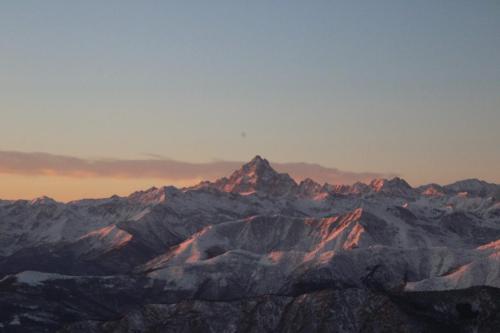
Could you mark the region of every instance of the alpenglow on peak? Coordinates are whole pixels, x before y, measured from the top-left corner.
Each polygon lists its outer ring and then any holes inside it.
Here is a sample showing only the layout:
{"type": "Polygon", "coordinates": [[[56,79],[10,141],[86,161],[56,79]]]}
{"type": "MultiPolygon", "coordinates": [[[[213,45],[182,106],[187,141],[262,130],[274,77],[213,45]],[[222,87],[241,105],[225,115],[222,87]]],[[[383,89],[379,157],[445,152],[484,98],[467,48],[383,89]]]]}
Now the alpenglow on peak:
{"type": "Polygon", "coordinates": [[[240,169],[235,171],[229,178],[225,177],[216,181],[215,186],[223,191],[243,194],[248,193],[253,193],[257,192],[264,193],[275,196],[280,196],[288,194],[298,186],[296,182],[286,173],[279,173],[271,167],[270,163],[265,159],[258,155],[249,162],[243,165],[240,169]]]}

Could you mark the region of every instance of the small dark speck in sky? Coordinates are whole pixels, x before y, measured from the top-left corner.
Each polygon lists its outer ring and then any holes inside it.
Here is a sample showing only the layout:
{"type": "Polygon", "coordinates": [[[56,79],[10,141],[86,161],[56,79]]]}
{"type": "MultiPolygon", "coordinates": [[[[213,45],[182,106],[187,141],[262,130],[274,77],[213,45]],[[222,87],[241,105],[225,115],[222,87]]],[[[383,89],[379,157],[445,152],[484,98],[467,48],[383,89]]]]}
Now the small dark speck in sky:
{"type": "Polygon", "coordinates": [[[241,134],[240,134],[243,139],[245,139],[247,137],[247,133],[244,131],[242,131],[241,134]]]}

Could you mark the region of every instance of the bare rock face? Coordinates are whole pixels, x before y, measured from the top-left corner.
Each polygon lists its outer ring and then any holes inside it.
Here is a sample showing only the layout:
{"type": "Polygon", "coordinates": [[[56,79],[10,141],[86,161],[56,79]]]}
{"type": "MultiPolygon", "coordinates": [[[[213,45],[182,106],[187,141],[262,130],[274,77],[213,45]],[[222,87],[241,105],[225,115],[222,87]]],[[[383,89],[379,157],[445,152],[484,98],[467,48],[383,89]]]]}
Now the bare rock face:
{"type": "Polygon", "coordinates": [[[0,331],[13,332],[320,332],[497,332],[500,324],[500,203],[497,195],[499,186],[476,180],[468,180],[445,186],[434,184],[413,188],[401,178],[375,180],[368,184],[340,185],[318,184],[309,178],[297,184],[289,175],[276,172],[266,160],[258,156],[226,178],[183,189],[171,187],[153,188],[124,197],[77,201],[64,204],[45,197],[30,201],[0,201],[0,331]]]}

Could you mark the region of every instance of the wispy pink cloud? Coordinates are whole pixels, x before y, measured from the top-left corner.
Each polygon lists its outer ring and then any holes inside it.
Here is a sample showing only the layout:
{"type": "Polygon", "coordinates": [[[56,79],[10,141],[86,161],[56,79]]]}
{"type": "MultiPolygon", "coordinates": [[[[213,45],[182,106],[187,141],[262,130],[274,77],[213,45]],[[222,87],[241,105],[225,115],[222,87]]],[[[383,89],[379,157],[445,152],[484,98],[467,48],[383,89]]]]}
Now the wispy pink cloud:
{"type": "MultiPolygon", "coordinates": [[[[228,161],[217,161],[205,163],[191,163],[162,158],[126,160],[122,159],[107,159],[91,160],[68,156],[36,152],[0,151],[0,173],[23,175],[44,175],[74,177],[138,178],[156,178],[179,181],[197,179],[213,180],[220,177],[229,175],[233,171],[239,168],[244,162],[228,161]]],[[[369,172],[350,172],[322,166],[317,164],[301,163],[272,163],[273,168],[281,172],[287,172],[298,181],[308,177],[320,182],[327,182],[333,184],[349,184],[359,181],[368,181],[374,178],[391,177],[395,174],[389,174],[369,172]]]]}

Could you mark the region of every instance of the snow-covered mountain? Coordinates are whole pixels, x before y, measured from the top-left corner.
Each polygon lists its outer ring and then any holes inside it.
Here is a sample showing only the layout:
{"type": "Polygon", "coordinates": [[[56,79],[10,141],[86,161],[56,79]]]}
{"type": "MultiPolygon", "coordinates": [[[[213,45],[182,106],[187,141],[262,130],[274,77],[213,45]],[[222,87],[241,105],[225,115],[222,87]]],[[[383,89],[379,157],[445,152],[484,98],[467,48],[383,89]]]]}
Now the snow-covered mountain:
{"type": "Polygon", "coordinates": [[[320,184],[309,178],[297,184],[290,176],[276,172],[267,160],[257,156],[228,177],[187,188],[153,188],[122,197],[61,203],[45,197],[30,201],[0,201],[0,309],[0,331],[53,331],[62,328],[66,332],[198,331],[227,332],[242,331],[333,331],[337,332],[380,331],[426,332],[447,329],[454,331],[492,331],[500,319],[491,314],[500,309],[500,300],[486,301],[499,293],[500,281],[500,186],[477,180],[467,180],[444,186],[433,184],[413,188],[403,179],[377,179],[367,184],[342,185],[320,184]],[[63,309],[59,306],[62,299],[68,306],[63,309]]]}

